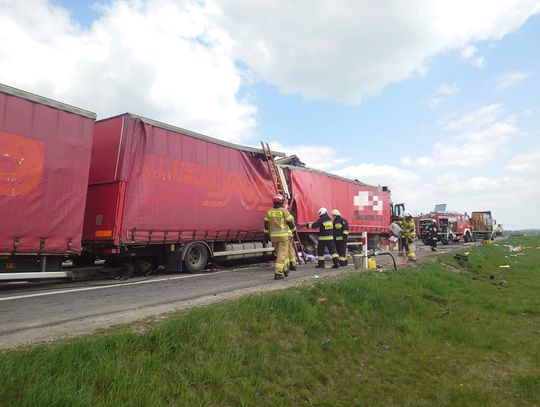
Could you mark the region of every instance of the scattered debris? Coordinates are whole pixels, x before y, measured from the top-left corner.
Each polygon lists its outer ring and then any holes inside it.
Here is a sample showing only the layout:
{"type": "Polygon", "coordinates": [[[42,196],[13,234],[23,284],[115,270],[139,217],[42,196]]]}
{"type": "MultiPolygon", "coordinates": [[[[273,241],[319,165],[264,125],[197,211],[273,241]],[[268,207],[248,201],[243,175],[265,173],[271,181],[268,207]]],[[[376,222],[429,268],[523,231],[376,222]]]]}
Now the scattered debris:
{"type": "Polygon", "coordinates": [[[390,348],[389,344],[385,343],[382,344],[383,349],[388,350],[390,348]]]}
{"type": "Polygon", "coordinates": [[[317,301],[320,305],[321,304],[327,301],[327,298],[322,296],[321,296],[319,297],[318,297],[317,301]]]}
{"type": "Polygon", "coordinates": [[[314,279],[318,279],[319,277],[316,273],[313,277],[314,279]]]}
{"type": "Polygon", "coordinates": [[[499,268],[510,268],[510,265],[499,265],[499,268]]]}
{"type": "Polygon", "coordinates": [[[518,252],[523,250],[522,246],[515,246],[509,245],[505,245],[503,246],[507,247],[510,252],[518,252]]]}
{"type": "Polygon", "coordinates": [[[326,338],[322,340],[320,344],[321,344],[322,347],[326,347],[330,345],[332,342],[333,341],[332,338],[326,338]]]}

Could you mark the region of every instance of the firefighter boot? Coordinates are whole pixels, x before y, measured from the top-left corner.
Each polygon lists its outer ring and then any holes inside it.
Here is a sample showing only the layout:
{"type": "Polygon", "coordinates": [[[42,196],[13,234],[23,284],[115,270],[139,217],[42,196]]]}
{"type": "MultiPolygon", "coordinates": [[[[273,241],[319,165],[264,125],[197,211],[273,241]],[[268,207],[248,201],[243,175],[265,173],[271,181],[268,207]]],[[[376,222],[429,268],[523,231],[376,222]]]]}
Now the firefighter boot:
{"type": "Polygon", "coordinates": [[[331,260],[333,260],[333,264],[332,268],[336,269],[340,267],[338,258],[336,257],[335,257],[331,260]]]}
{"type": "Polygon", "coordinates": [[[282,274],[274,274],[274,280],[277,280],[284,279],[285,276],[282,274]]]}
{"type": "Polygon", "coordinates": [[[320,260],[319,258],[318,262],[318,266],[317,264],[316,268],[325,268],[325,262],[324,260],[320,260]]]}
{"type": "Polygon", "coordinates": [[[297,269],[296,270],[296,265],[294,264],[290,264],[289,269],[289,271],[296,271],[297,269]]]}

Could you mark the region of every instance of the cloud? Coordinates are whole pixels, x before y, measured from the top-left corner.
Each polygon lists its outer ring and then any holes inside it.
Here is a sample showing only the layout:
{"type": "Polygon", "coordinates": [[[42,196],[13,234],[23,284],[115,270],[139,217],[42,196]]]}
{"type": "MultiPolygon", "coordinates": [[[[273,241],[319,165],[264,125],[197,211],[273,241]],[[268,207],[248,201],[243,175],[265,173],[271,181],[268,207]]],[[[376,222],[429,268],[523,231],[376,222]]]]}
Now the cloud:
{"type": "Polygon", "coordinates": [[[305,163],[307,167],[313,168],[326,171],[332,171],[352,159],[349,157],[341,157],[339,152],[333,148],[324,146],[314,145],[285,145],[278,141],[271,141],[269,144],[272,150],[283,152],[288,155],[297,155],[301,161],[305,163]]]}
{"type": "Polygon", "coordinates": [[[243,72],[236,66],[229,37],[209,20],[204,8],[194,2],[165,0],[131,1],[114,1],[97,7],[98,18],[86,29],[72,20],[66,10],[44,0],[2,0],[0,7],[0,82],[4,83],[95,111],[101,118],[128,111],[228,140],[242,141],[250,137],[256,124],[257,109],[250,100],[239,96],[239,91],[243,81],[243,72]]]}
{"type": "Polygon", "coordinates": [[[348,166],[333,172],[339,175],[353,179],[358,179],[369,184],[394,186],[405,183],[409,183],[418,180],[418,176],[410,171],[389,165],[380,165],[369,163],[360,163],[362,164],[348,166]]]}
{"type": "Polygon", "coordinates": [[[516,115],[510,115],[506,114],[502,105],[498,104],[491,104],[466,113],[456,112],[447,115],[439,121],[438,126],[440,130],[452,133],[452,135],[434,143],[432,156],[423,156],[415,158],[407,156],[401,158],[402,164],[419,168],[456,167],[481,167],[494,160],[501,146],[510,141],[511,137],[519,132],[516,115]]]}
{"type": "Polygon", "coordinates": [[[455,84],[441,84],[430,100],[429,106],[433,108],[444,103],[451,97],[455,96],[460,90],[458,86],[454,83],[455,84]]]}
{"type": "Polygon", "coordinates": [[[471,64],[479,68],[482,68],[485,64],[485,58],[482,56],[475,56],[477,49],[475,46],[469,44],[464,48],[462,50],[460,54],[462,59],[469,61],[471,64]]]}
{"type": "Polygon", "coordinates": [[[497,83],[495,89],[498,91],[507,89],[514,86],[530,77],[532,74],[525,72],[514,72],[512,73],[505,74],[496,78],[497,83]]]}
{"type": "Polygon", "coordinates": [[[508,171],[525,174],[526,173],[533,174],[540,177],[540,151],[534,151],[526,154],[516,156],[512,158],[510,163],[505,167],[508,171]]]}
{"type": "MultiPolygon", "coordinates": [[[[267,0],[255,0],[240,2],[236,0],[209,0],[216,20],[233,39],[235,55],[249,66],[261,79],[276,85],[285,93],[298,93],[309,99],[327,99],[353,104],[379,92],[387,85],[417,75],[425,74],[431,58],[440,53],[455,49],[459,50],[479,41],[499,39],[518,28],[532,15],[540,11],[540,3],[536,0],[514,0],[493,2],[489,0],[467,1],[431,1],[428,6],[423,0],[400,1],[388,0],[382,4],[367,0],[342,0],[338,2],[301,0],[291,1],[278,7],[275,2],[267,0]]],[[[484,64],[483,57],[473,57],[477,67],[484,64]]]]}

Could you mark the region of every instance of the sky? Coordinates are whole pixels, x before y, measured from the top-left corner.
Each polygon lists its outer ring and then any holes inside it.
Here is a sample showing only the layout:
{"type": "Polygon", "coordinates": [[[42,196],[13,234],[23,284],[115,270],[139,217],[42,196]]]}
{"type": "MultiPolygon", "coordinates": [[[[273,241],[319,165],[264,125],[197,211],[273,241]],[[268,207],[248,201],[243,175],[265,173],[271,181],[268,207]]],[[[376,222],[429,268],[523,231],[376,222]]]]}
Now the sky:
{"type": "Polygon", "coordinates": [[[430,211],[436,204],[446,203],[449,210],[465,212],[488,209],[506,229],[540,228],[540,0],[429,0],[388,0],[379,3],[368,0],[298,0],[280,3],[269,0],[116,0],[100,1],[64,0],[0,0],[0,82],[93,111],[103,118],[128,111],[225,140],[255,146],[263,139],[276,150],[297,155],[309,166],[377,185],[389,185],[394,203],[403,202],[413,214],[430,211]]]}

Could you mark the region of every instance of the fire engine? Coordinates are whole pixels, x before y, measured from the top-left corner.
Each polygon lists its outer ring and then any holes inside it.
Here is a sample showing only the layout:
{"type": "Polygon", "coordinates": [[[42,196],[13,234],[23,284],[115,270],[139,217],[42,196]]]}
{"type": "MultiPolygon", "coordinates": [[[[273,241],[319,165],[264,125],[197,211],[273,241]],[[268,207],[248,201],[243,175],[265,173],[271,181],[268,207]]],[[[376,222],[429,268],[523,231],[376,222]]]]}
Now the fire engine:
{"type": "Polygon", "coordinates": [[[466,242],[471,242],[473,239],[472,228],[470,218],[466,213],[464,214],[456,212],[431,212],[428,214],[419,215],[417,221],[418,229],[418,235],[425,244],[428,238],[428,228],[431,223],[435,223],[438,230],[439,241],[445,244],[449,244],[453,242],[457,242],[463,239],[466,242]]]}

